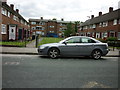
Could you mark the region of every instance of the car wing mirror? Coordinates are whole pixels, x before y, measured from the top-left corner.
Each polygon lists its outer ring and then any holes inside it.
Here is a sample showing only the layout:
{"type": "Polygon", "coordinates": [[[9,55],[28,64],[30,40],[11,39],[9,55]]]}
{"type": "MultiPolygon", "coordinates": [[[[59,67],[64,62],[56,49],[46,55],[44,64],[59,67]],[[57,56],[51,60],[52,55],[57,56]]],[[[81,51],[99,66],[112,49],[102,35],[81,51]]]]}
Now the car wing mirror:
{"type": "Polygon", "coordinates": [[[63,42],[63,44],[67,45],[67,42],[63,42]]]}

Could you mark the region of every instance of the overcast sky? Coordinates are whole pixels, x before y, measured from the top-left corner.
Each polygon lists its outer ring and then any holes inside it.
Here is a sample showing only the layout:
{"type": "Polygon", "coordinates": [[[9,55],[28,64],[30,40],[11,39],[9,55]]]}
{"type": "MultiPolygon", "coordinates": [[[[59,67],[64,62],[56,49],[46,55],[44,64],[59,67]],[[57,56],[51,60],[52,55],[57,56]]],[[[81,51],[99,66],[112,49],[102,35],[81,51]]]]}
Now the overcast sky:
{"type": "Polygon", "coordinates": [[[27,20],[30,18],[40,19],[38,18],[43,17],[45,19],[50,19],[57,18],[55,19],[60,20],[62,18],[64,18],[65,21],[84,21],[88,19],[88,15],[89,16],[93,15],[98,16],[98,14],[101,10],[103,13],[103,14],[108,12],[109,11],[109,7],[113,7],[115,11],[117,8],[118,10],[118,3],[120,0],[7,0],[7,2],[10,6],[10,4],[14,4],[15,9],[17,8],[21,10],[19,10],[21,15],[27,20]]]}

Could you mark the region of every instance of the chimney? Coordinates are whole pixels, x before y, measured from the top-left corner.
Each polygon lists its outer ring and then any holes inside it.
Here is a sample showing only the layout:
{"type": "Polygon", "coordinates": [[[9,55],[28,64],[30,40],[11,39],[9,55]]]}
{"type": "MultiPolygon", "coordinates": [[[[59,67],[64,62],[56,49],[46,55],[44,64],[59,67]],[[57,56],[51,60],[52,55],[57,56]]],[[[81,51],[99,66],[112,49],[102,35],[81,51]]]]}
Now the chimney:
{"type": "Polygon", "coordinates": [[[41,20],[43,20],[43,17],[41,17],[41,20]]]}
{"type": "Polygon", "coordinates": [[[64,21],[63,17],[61,20],[62,21],[64,21]]]}
{"type": "Polygon", "coordinates": [[[14,11],[14,5],[12,4],[10,4],[10,6],[14,11]]]}
{"type": "Polygon", "coordinates": [[[19,13],[19,9],[16,9],[16,12],[19,13]]]}
{"type": "Polygon", "coordinates": [[[91,19],[95,18],[94,17],[94,15],[91,15],[91,19]]]}
{"type": "Polygon", "coordinates": [[[113,7],[110,7],[109,10],[109,12],[113,12],[113,7]]]}
{"type": "Polygon", "coordinates": [[[102,16],[102,12],[99,12],[99,16],[102,16]]]}

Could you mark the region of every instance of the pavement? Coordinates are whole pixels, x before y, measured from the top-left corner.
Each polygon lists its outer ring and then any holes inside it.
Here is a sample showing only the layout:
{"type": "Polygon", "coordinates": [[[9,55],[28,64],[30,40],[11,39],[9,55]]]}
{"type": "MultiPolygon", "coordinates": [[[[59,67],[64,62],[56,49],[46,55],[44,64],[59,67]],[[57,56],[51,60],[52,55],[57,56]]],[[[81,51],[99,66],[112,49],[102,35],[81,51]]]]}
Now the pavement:
{"type": "MultiPolygon", "coordinates": [[[[27,47],[4,47],[0,46],[0,54],[21,54],[34,55],[38,55],[37,48],[35,48],[35,41],[32,42],[27,45],[25,46],[27,47]]],[[[111,47],[110,50],[108,54],[105,56],[110,57],[120,57],[120,50],[119,50],[115,48],[113,52],[113,50],[111,47]]],[[[39,42],[43,39],[42,38],[38,40],[40,41],[39,42]]]]}
{"type": "MultiPolygon", "coordinates": [[[[38,55],[37,48],[23,47],[25,48],[15,47],[0,47],[0,54],[20,54],[33,55],[38,55]]],[[[120,50],[116,49],[113,51],[114,50],[110,50],[108,54],[105,56],[112,57],[120,57],[120,50]]]]}

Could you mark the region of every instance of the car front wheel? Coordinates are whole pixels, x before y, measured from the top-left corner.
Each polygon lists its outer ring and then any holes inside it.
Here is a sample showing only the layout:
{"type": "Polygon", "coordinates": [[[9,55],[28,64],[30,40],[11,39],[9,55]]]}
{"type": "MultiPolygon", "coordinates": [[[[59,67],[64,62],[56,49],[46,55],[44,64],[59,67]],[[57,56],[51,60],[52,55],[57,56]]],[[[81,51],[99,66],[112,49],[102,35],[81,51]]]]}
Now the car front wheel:
{"type": "Polygon", "coordinates": [[[48,52],[49,57],[51,57],[53,59],[57,58],[59,55],[59,50],[56,48],[51,48],[48,52]]]}
{"type": "Polygon", "coordinates": [[[94,50],[92,54],[92,57],[96,60],[100,59],[102,55],[101,51],[99,50],[94,50]]]}

